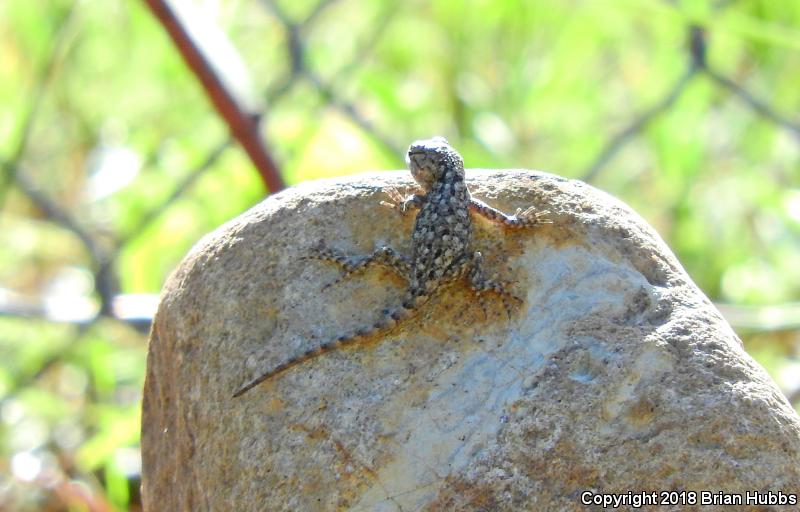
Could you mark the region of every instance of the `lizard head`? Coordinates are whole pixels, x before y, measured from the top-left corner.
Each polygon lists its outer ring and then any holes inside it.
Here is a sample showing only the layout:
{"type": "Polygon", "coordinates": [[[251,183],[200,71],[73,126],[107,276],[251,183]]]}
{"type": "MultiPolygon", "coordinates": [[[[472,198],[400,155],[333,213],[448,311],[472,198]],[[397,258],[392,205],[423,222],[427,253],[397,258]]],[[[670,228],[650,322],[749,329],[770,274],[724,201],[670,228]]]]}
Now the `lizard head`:
{"type": "Polygon", "coordinates": [[[415,141],[409,147],[407,154],[406,161],[414,179],[427,191],[435,182],[444,180],[453,181],[464,179],[464,165],[461,156],[447,141],[444,137],[438,136],[432,138],[415,141]]]}

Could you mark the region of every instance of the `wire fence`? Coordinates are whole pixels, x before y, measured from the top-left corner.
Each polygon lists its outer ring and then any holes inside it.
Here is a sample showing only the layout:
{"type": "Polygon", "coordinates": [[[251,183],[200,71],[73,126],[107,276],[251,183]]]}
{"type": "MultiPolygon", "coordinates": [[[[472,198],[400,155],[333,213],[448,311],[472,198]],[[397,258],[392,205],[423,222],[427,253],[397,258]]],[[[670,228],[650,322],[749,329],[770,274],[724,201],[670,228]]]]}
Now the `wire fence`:
{"type": "MultiPolygon", "coordinates": [[[[50,198],[32,183],[28,176],[37,171],[23,166],[32,126],[36,123],[40,103],[70,42],[64,36],[73,20],[72,10],[66,14],[53,40],[50,57],[40,71],[38,81],[27,96],[28,106],[21,137],[15,151],[0,157],[3,171],[0,193],[0,207],[9,188],[13,187],[26,196],[47,220],[72,233],[84,247],[89,257],[100,306],[95,314],[69,320],[81,324],[89,324],[104,316],[132,324],[142,331],[147,331],[155,299],[151,297],[119,297],[119,278],[115,273],[115,261],[124,246],[150,226],[228,151],[235,151],[235,144],[244,149],[270,192],[276,192],[285,187],[279,168],[262,133],[260,124],[271,115],[268,110],[254,110],[227,85],[211,55],[203,53],[203,47],[187,27],[188,19],[165,0],[145,0],[155,17],[159,20],[230,130],[231,137],[220,141],[197,167],[189,171],[164,202],[145,214],[130,232],[116,234],[110,243],[81,221],[73,211],[50,198]]],[[[265,96],[268,104],[274,105],[301,82],[313,88],[326,103],[347,117],[369,137],[391,152],[399,154],[406,141],[397,140],[371,123],[355,103],[348,101],[337,92],[335,84],[358,65],[391,21],[393,11],[389,10],[367,38],[361,52],[330,82],[324,81],[308,62],[304,40],[319,15],[336,2],[332,0],[321,0],[302,22],[295,22],[274,1],[260,0],[263,9],[280,22],[284,32],[284,49],[290,62],[289,70],[265,96]]],[[[690,25],[686,28],[687,39],[685,72],[675,78],[674,84],[652,106],[630,120],[624,128],[609,138],[597,155],[581,174],[581,179],[591,183],[606,169],[612,160],[653,121],[673,107],[692,81],[705,78],[728,91],[758,116],[789,132],[800,145],[800,124],[770,107],[767,100],[758,97],[729,77],[711,67],[706,58],[708,43],[702,26],[690,25]]],[[[796,305],[771,307],[766,314],[771,320],[760,325],[758,310],[727,304],[720,307],[733,325],[755,329],[799,329],[800,321],[796,305]]],[[[47,309],[45,297],[21,297],[7,289],[0,296],[0,315],[37,317],[54,320],[58,315],[47,309]]],[[[717,9],[727,8],[732,2],[720,2],[717,9]]]]}

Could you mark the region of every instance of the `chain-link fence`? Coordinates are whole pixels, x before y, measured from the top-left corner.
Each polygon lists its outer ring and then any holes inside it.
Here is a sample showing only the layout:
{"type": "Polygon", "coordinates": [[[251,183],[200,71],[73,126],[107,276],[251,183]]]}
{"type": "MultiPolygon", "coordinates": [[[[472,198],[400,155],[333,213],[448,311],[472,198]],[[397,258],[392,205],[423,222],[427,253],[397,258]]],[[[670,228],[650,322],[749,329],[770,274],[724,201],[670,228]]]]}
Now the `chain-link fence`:
{"type": "MultiPolygon", "coordinates": [[[[16,23],[38,23],[37,15],[47,18],[36,41],[27,41],[23,30],[5,37],[6,53],[18,59],[26,45],[36,47],[38,58],[8,68],[28,73],[18,81],[14,104],[4,111],[0,205],[6,253],[0,291],[0,315],[7,317],[5,353],[14,366],[3,373],[3,412],[11,472],[42,490],[37,502],[56,509],[68,502],[99,511],[136,503],[136,469],[125,465],[123,447],[135,447],[136,433],[114,438],[113,429],[131,424],[141,382],[142,347],[157,298],[145,283],[160,282],[197,235],[261,197],[253,179],[222,174],[212,179],[217,189],[202,188],[209,174],[227,166],[253,169],[266,190],[274,193],[289,183],[328,172],[358,171],[361,162],[400,168],[403,148],[412,139],[443,132],[465,149],[468,163],[537,166],[537,152],[553,169],[611,190],[633,203],[665,203],[649,215],[696,277],[704,257],[701,242],[681,246],[682,228],[693,225],[695,183],[716,187],[720,175],[703,176],[701,166],[718,162],[730,179],[741,172],[747,188],[768,181],[789,194],[780,201],[785,217],[751,215],[753,233],[780,230],[781,249],[789,258],[800,227],[797,156],[800,149],[800,123],[795,112],[800,96],[789,90],[799,77],[800,9],[785,7],[792,21],[775,21],[787,13],[762,2],[718,2],[690,12],[679,2],[651,2],[632,18],[645,33],[654,27],[670,33],[641,52],[633,49],[644,35],[611,27],[598,40],[581,41],[570,20],[579,4],[549,15],[547,1],[492,8],[487,4],[423,3],[331,1],[284,3],[251,0],[219,5],[211,16],[195,5],[146,0],[152,18],[139,6],[99,6],[97,2],[53,2],[46,17],[14,1],[4,8],[16,23]],[[156,19],[191,72],[168,94],[182,110],[187,89],[201,116],[210,117],[209,103],[223,122],[203,129],[191,152],[163,144],[187,136],[194,118],[179,132],[147,138],[148,125],[134,126],[139,138],[114,135],[101,114],[72,100],[105,80],[99,74],[82,80],[66,76],[77,58],[111,59],[115,70],[127,57],[144,75],[126,92],[136,102],[182,66],[171,61],[166,72],[150,69],[136,53],[104,55],[103,44],[89,42],[109,11],[113,20],[136,18],[120,28],[122,38],[155,33],[156,19]],[[55,397],[128,410],[119,423],[62,426],[48,419],[49,430],[32,441],[8,433],[27,424],[22,404],[55,397]],[[548,77],[548,54],[571,39],[575,46],[600,45],[617,37],[613,51],[592,53],[609,71],[608,78],[580,57],[569,72],[580,86],[558,84],[564,74],[548,77]],[[665,186],[684,190],[681,199],[636,191],[654,180],[640,174],[659,165],[691,169],[665,186]],[[691,121],[722,116],[706,133],[717,147],[692,160],[669,160],[693,152],[691,121]],[[233,204],[185,233],[174,234],[174,225],[219,201],[233,204]],[[84,366],[101,366],[129,350],[136,369],[120,377],[94,367],[81,376],[84,366]],[[639,73],[651,66],[660,72],[654,82],[639,76],[622,80],[629,88],[618,87],[614,74],[639,73]],[[320,145],[321,132],[344,140],[309,162],[320,145]],[[584,122],[594,127],[581,144],[566,144],[584,122]],[[643,154],[642,141],[666,137],[663,148],[643,154]],[[70,483],[75,477],[107,493],[83,492],[70,483]],[[28,353],[18,346],[35,339],[53,340],[28,353]],[[165,260],[153,256],[172,241],[178,247],[165,260]],[[722,56],[720,66],[712,58],[718,38],[722,56]],[[559,162],[549,151],[576,154],[559,162]],[[628,94],[637,83],[644,92],[629,100],[628,94]],[[553,39],[554,30],[569,32],[563,39],[553,39]],[[249,189],[231,201],[229,191],[249,189]],[[424,76],[404,79],[421,67],[424,76]],[[761,146],[747,150],[750,136],[761,146]],[[755,177],[760,154],[766,161],[755,177]],[[750,161],[738,171],[736,159],[750,161]],[[663,40],[673,45],[660,54],[663,40]],[[65,445],[58,437],[75,437],[65,445]]],[[[788,368],[796,369],[800,307],[794,303],[800,288],[792,285],[771,307],[722,302],[718,304],[731,323],[754,339],[780,346],[788,368]]],[[[707,292],[722,299],[743,272],[723,275],[730,256],[708,280],[707,292]]],[[[743,247],[724,249],[734,255],[766,240],[742,236],[743,247]]],[[[599,2],[593,7],[599,14],[616,8],[599,2]]],[[[159,112],[149,112],[146,122],[158,124],[159,112]]],[[[797,402],[799,385],[786,391],[797,402]]]]}

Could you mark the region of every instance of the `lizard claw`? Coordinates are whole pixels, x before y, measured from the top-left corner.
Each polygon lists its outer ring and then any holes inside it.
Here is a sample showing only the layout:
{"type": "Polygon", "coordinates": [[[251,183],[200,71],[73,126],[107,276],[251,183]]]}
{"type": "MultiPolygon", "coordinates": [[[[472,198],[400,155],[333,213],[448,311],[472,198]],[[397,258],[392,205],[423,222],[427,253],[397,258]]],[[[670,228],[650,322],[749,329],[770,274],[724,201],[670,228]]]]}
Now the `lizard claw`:
{"type": "Polygon", "coordinates": [[[398,190],[393,187],[389,187],[383,192],[388,196],[391,201],[381,201],[380,204],[398,211],[404,215],[414,207],[420,207],[420,197],[414,194],[404,197],[398,190]]]}
{"type": "Polygon", "coordinates": [[[515,213],[514,217],[521,222],[526,225],[549,224],[553,223],[552,219],[548,219],[547,216],[551,213],[546,210],[537,212],[536,207],[532,206],[524,210],[522,208],[518,208],[515,213]]]}
{"type": "Polygon", "coordinates": [[[379,203],[383,206],[398,210],[400,210],[402,214],[406,211],[403,207],[404,199],[397,189],[393,187],[390,187],[384,190],[384,192],[388,197],[391,201],[382,201],[379,203]]]}

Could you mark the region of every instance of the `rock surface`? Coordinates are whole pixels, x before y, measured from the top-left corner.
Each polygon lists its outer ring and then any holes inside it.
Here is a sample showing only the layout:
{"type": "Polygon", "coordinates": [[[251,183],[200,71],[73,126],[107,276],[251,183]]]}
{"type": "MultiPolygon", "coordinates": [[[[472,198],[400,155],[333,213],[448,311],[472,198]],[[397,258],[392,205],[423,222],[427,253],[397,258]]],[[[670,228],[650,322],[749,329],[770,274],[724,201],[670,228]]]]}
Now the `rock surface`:
{"type": "Polygon", "coordinates": [[[450,286],[392,332],[302,364],[235,399],[230,395],[242,384],[286,358],[370,323],[402,297],[404,281],[377,267],[320,291],[341,272],[334,264],[300,258],[318,241],[351,255],[364,255],[385,244],[409,255],[413,214],[404,216],[379,204],[388,185],[408,193],[413,185],[407,172],[391,172],[310,183],[277,194],[206,237],[194,248],[165,285],[150,341],[143,413],[143,491],[146,510],[391,511],[450,510],[583,510],[581,492],[698,491],[800,493],[800,418],[704,295],[697,289],[657,234],[624,204],[586,185],[536,171],[467,171],[473,195],[509,213],[533,204],[550,211],[551,225],[514,233],[477,221],[477,243],[489,269],[494,269],[525,302],[509,319],[499,300],[489,299],[486,313],[463,284],[450,286]]]}

